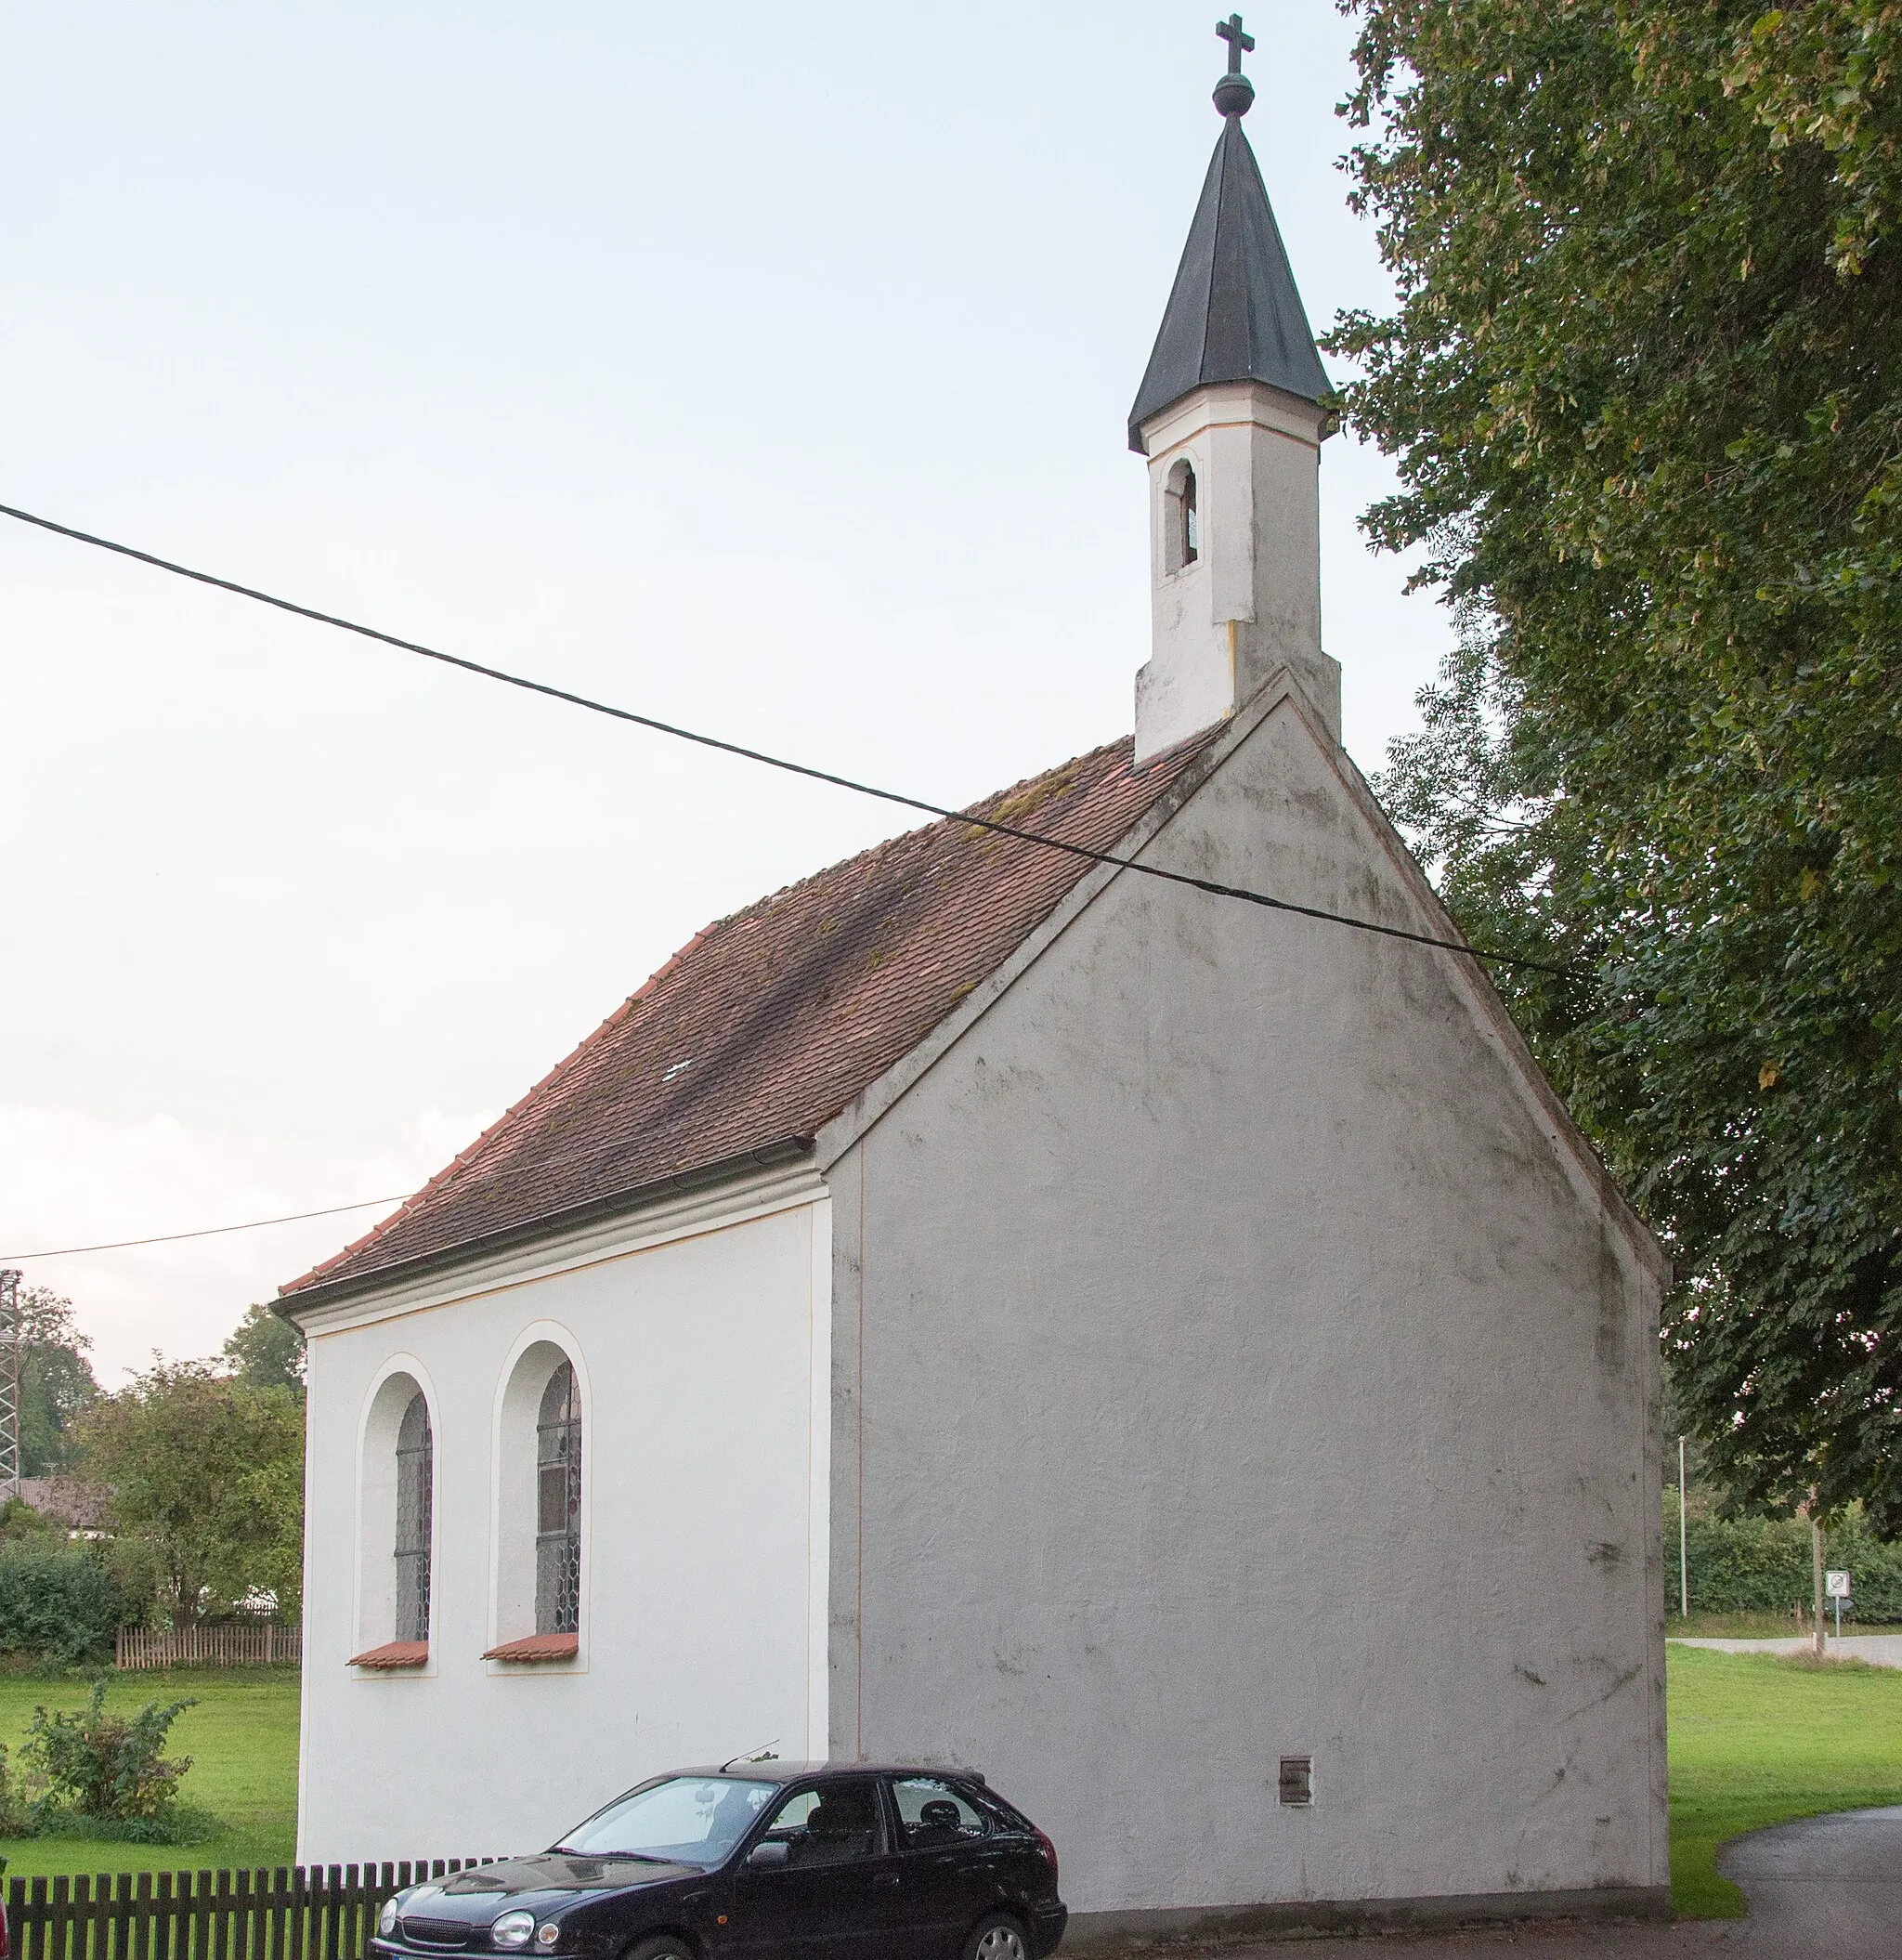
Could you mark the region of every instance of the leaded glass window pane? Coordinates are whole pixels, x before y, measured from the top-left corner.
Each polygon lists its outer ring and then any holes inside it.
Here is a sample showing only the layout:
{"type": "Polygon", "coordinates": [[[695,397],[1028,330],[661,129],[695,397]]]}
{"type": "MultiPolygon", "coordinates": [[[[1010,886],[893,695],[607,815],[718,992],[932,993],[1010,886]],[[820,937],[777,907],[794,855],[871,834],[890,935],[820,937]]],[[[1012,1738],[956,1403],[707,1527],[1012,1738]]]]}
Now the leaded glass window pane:
{"type": "Polygon", "coordinates": [[[399,1429],[397,1451],[397,1607],[395,1639],[408,1641],[426,1641],[429,1637],[431,1572],[433,1439],[426,1401],[420,1392],[410,1402],[399,1429]]]}
{"type": "Polygon", "coordinates": [[[542,1396],[538,1420],[536,1632],[542,1633],[579,1631],[581,1431],[580,1402],[572,1365],[565,1362],[553,1375],[542,1396]]]}

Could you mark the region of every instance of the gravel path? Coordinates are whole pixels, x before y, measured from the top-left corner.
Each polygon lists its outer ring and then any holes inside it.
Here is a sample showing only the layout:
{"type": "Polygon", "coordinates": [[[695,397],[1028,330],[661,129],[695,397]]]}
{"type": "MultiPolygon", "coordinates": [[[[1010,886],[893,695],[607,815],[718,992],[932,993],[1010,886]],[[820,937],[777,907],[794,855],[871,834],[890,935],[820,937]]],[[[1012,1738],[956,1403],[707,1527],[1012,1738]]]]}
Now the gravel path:
{"type": "MultiPolygon", "coordinates": [[[[1827,1654],[1839,1658],[1856,1658],[1880,1666],[1902,1668],[1902,1634],[1847,1636],[1827,1640],[1827,1654]]],[[[1787,1654],[1808,1650],[1813,1644],[1809,1637],[1757,1640],[1671,1637],[1670,1643],[1735,1653],[1787,1654]]]]}

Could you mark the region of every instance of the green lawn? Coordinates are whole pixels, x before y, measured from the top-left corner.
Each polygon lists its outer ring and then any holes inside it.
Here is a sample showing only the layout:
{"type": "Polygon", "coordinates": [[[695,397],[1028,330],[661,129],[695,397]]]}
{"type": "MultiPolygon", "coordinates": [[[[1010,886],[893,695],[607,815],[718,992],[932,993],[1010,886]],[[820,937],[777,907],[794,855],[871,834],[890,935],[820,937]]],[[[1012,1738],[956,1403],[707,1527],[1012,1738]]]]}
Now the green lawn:
{"type": "Polygon", "coordinates": [[[1836,1810],[1902,1803],[1902,1670],[1842,1664],[1805,1670],[1780,1659],[1671,1646],[1667,1651],[1673,1902],[1678,1914],[1701,1917],[1736,1916],[1743,1912],[1742,1895],[1715,1870],[1715,1849],[1729,1837],[1780,1821],[1836,1810]]]}
{"type": "MultiPolygon", "coordinates": [[[[1736,1656],[1674,1646],[1668,1649],[1673,1896],[1680,1914],[1730,1916],[1742,1911],[1741,1895],[1714,1871],[1715,1848],[1730,1836],[1778,1821],[1836,1809],[1902,1802],[1902,1671],[1840,1665],[1813,1672],[1761,1656],[1736,1656]]],[[[150,1847],[50,1840],[0,1843],[13,1875],[289,1864],[294,1846],[298,1730],[298,1675],[287,1668],[115,1675],[110,1695],[112,1705],[135,1707],[148,1699],[202,1698],[174,1729],[175,1747],[195,1758],[182,1796],[227,1820],[228,1828],[215,1839],[189,1847],[150,1847]]],[[[35,1704],[76,1709],[85,1698],[87,1683],[0,1677],[0,1739],[12,1750],[23,1739],[35,1704]]]]}
{"type": "MultiPolygon", "coordinates": [[[[299,1673],[293,1667],[231,1670],[190,1669],[111,1674],[108,1706],[134,1710],[146,1702],[200,1697],[201,1705],[184,1711],[173,1728],[170,1752],[194,1758],[179,1792],[184,1800],[224,1818],[228,1828],[201,1844],[169,1847],[50,1839],[0,1841],[9,1876],[151,1870],[237,1868],[290,1864],[294,1854],[299,1722],[299,1673]]],[[[34,1707],[78,1709],[88,1697],[90,1682],[83,1679],[58,1680],[0,1676],[0,1739],[11,1757],[26,1734],[34,1707]]]]}

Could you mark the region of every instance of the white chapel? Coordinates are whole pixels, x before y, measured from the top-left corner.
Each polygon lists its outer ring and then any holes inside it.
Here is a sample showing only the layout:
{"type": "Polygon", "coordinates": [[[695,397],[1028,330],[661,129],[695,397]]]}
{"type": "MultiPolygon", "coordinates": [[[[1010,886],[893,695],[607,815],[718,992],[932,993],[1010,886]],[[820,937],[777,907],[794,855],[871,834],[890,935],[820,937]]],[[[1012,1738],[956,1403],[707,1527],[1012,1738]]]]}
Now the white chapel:
{"type": "Polygon", "coordinates": [[[1236,21],[1216,148],[1128,431],[1149,474],[1153,639],[1128,733],[974,807],[892,841],[707,926],[411,1201],[280,1298],[309,1339],[309,1443],[300,1858],[322,1861],[528,1850],[650,1773],[769,1747],[783,1757],[950,1762],[980,1770],[1058,1841],[1075,1946],[1150,1934],[1661,1908],[1667,1895],[1655,1316],[1667,1266],[1520,1042],[1499,1000],[1341,745],[1338,673],[1322,640],[1317,498],[1329,388],[1250,145],[1236,21]],[[1302,910],[1270,909],[1100,859],[1102,856],[1270,895],[1302,910]]]}

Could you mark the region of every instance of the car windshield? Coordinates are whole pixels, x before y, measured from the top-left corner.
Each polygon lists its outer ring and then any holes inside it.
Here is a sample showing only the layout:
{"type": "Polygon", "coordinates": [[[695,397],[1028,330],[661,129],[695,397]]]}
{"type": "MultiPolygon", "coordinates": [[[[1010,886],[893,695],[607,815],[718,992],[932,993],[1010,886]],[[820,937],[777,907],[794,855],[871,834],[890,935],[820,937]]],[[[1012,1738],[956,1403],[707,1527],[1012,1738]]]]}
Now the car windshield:
{"type": "Polygon", "coordinates": [[[779,1786],[772,1783],[718,1777],[674,1777],[616,1800],[565,1836],[557,1849],[588,1856],[632,1855],[682,1862],[710,1869],[726,1860],[779,1786]]]}

